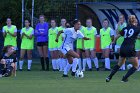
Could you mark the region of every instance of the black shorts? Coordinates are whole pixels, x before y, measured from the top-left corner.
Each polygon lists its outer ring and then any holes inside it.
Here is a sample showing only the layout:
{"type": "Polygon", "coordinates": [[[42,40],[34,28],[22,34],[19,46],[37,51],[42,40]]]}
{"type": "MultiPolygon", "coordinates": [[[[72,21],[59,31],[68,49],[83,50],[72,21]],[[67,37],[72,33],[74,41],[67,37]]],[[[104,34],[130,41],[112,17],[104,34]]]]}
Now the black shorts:
{"type": "Polygon", "coordinates": [[[48,42],[37,42],[37,46],[48,46],[48,42]]]}
{"type": "Polygon", "coordinates": [[[136,55],[135,46],[127,45],[122,45],[120,48],[120,56],[123,57],[136,57],[136,55]]]}
{"type": "MultiPolygon", "coordinates": [[[[4,68],[6,69],[2,70],[2,74],[3,76],[6,72],[8,68],[4,68]]],[[[7,73],[8,75],[8,77],[12,75],[12,70],[9,70],[11,71],[7,73]]]]}

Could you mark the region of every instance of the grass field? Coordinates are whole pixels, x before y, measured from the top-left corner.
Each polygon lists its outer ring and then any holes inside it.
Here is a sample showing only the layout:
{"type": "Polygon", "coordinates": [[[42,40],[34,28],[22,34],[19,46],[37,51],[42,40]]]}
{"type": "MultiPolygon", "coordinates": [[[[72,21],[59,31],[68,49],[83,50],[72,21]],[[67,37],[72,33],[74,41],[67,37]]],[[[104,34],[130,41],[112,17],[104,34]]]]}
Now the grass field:
{"type": "Polygon", "coordinates": [[[121,83],[120,81],[122,77],[126,72],[124,71],[119,71],[110,83],[106,83],[105,80],[106,76],[110,73],[109,72],[101,71],[97,72],[97,71],[88,72],[90,71],[84,72],[85,77],[81,79],[79,78],[72,77],[70,74],[68,78],[62,78],[62,72],[56,72],[48,71],[50,72],[42,71],[36,71],[40,69],[36,67],[40,66],[38,65],[34,65],[33,70],[34,71],[26,72],[28,71],[23,71],[21,72],[17,71],[17,77],[4,78],[0,78],[0,93],[139,93],[140,89],[140,72],[136,72],[129,80],[129,82],[125,83],[121,83]]]}

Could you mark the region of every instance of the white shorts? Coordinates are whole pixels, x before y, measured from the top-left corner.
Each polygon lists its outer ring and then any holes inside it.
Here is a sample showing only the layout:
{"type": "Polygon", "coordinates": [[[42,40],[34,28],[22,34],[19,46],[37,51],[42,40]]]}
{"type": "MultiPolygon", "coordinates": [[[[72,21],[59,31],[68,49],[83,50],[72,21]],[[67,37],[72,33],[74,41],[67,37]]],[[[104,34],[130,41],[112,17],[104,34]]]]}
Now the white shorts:
{"type": "Polygon", "coordinates": [[[110,45],[104,48],[101,49],[110,49],[110,45]]]}
{"type": "Polygon", "coordinates": [[[49,51],[53,51],[58,50],[57,48],[49,48],[49,51]]]}
{"type": "Polygon", "coordinates": [[[69,50],[73,50],[70,46],[66,45],[67,46],[61,47],[61,51],[64,55],[68,53],[69,50]]]}
{"type": "Polygon", "coordinates": [[[115,46],[117,49],[121,47],[120,45],[115,45],[115,46]]]}

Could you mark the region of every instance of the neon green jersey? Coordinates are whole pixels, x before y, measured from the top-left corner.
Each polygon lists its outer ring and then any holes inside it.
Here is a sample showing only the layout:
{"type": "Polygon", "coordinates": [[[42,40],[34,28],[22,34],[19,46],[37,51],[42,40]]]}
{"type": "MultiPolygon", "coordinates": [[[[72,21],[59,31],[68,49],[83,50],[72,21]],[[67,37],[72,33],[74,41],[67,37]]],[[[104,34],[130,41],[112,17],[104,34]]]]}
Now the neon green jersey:
{"type": "Polygon", "coordinates": [[[55,42],[56,37],[58,32],[58,27],[54,27],[56,28],[50,28],[48,32],[49,34],[49,40],[48,38],[49,42],[48,40],[49,46],[47,47],[52,48],[57,48],[57,42],[55,42]]]}
{"type": "MultiPolygon", "coordinates": [[[[34,47],[34,36],[31,38],[33,39],[29,39],[25,36],[23,36],[22,39],[21,45],[21,49],[33,49],[34,47]]],[[[22,28],[21,32],[22,30],[21,35],[23,32],[28,36],[33,35],[33,33],[34,29],[31,27],[30,26],[27,30],[26,27],[22,28]]]]}
{"type": "Polygon", "coordinates": [[[95,36],[97,33],[97,32],[96,28],[92,26],[91,28],[86,27],[84,33],[85,37],[92,39],[90,40],[84,40],[84,48],[87,49],[94,49],[95,47],[95,36]]]}
{"type": "MultiPolygon", "coordinates": [[[[82,49],[82,39],[78,38],[80,39],[77,39],[76,46],[77,49],[82,49]]],[[[80,30],[83,34],[85,30],[85,27],[83,26],[81,26],[80,30]]]]}
{"type": "Polygon", "coordinates": [[[110,33],[111,29],[109,26],[107,29],[102,28],[101,30],[100,28],[100,33],[101,45],[101,49],[103,49],[110,45],[111,43],[111,37],[110,33]]]}
{"type": "MultiPolygon", "coordinates": [[[[6,37],[4,39],[4,46],[11,45],[15,47],[17,46],[17,42],[16,41],[17,37],[14,37],[12,36],[8,33],[7,33],[6,37]]],[[[8,32],[9,30],[10,33],[14,34],[15,30],[16,29],[17,29],[15,25],[11,25],[10,29],[8,26],[4,26],[3,29],[4,32],[8,32]]]]}
{"type": "MultiPolygon", "coordinates": [[[[124,37],[122,36],[118,38],[116,42],[117,45],[121,46],[122,42],[124,41],[124,37]]],[[[127,26],[127,24],[125,22],[121,25],[116,26],[119,28],[117,28],[119,32],[122,31],[123,28],[127,26]]]]}
{"type": "MultiPolygon", "coordinates": [[[[63,42],[63,40],[62,33],[59,37],[57,47],[60,48],[63,42]]],[[[65,28],[61,26],[59,27],[58,28],[58,32],[66,29],[67,28],[65,28]]]]}

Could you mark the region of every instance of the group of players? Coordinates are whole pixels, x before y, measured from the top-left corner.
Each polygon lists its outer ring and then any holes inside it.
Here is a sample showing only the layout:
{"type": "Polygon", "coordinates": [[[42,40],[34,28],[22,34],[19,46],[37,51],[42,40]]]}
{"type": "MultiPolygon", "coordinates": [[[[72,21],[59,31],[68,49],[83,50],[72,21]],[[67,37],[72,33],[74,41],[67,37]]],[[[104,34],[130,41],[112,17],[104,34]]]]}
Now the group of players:
{"type": "MultiPolygon", "coordinates": [[[[95,65],[97,71],[99,71],[99,66],[98,59],[96,56],[96,48],[95,50],[96,41],[97,29],[93,26],[92,25],[92,21],[94,21],[90,18],[86,19],[86,27],[82,26],[80,20],[77,20],[77,19],[73,21],[72,27],[71,28],[69,22],[68,24],[65,18],[61,18],[61,26],[57,28],[56,20],[52,19],[50,23],[50,29],[47,22],[45,22],[45,18],[44,15],[40,15],[39,18],[40,22],[36,25],[35,31],[30,25],[30,21],[26,19],[25,22],[25,27],[21,29],[20,35],[21,33],[21,46],[19,64],[19,70],[22,71],[22,67],[24,62],[24,56],[27,51],[28,65],[28,71],[32,70],[31,69],[32,59],[32,51],[34,48],[34,38],[36,38],[38,53],[39,51],[41,65],[43,71],[45,70],[49,71],[49,63],[48,50],[50,53],[50,57],[52,65],[53,71],[64,71],[63,77],[67,77],[70,69],[72,66],[72,76],[74,76],[77,68],[77,65],[79,70],[85,71],[86,65],[87,64],[89,69],[87,70],[91,71],[92,67],[91,62],[93,61],[95,65]],[[73,48],[74,44],[74,41],[76,41],[76,50],[75,52],[73,48]],[[45,67],[45,63],[46,61],[46,65],[45,67]]],[[[115,39],[117,38],[114,39],[114,36],[118,36],[123,29],[130,25],[130,22],[127,24],[123,15],[119,15],[119,21],[116,25],[116,29],[114,30],[110,27],[109,26],[109,21],[105,18],[102,22],[102,27],[99,32],[100,32],[100,40],[103,57],[105,58],[105,68],[106,72],[111,70],[110,65],[110,60],[109,56],[110,52],[110,46],[114,40],[115,40],[116,40],[116,45],[117,51],[121,53],[120,48],[122,44],[122,43],[127,36],[129,37],[133,36],[134,32],[130,31],[126,31],[125,36],[119,36],[117,40],[115,39]]],[[[16,57],[12,57],[15,52],[13,50],[17,48],[16,38],[17,38],[17,27],[11,24],[11,20],[9,17],[7,20],[7,25],[3,27],[3,30],[2,30],[4,38],[4,51],[7,50],[5,51],[7,52],[3,52],[1,60],[0,67],[3,70],[0,70],[0,74],[3,75],[10,76],[4,73],[11,71],[11,69],[15,72],[17,65],[17,61],[16,57]],[[13,66],[12,62],[16,64],[13,66]],[[9,71],[9,67],[11,67],[10,69],[9,71]]],[[[139,58],[139,62],[138,62],[140,65],[140,40],[138,39],[137,38],[133,52],[136,50],[137,51],[137,55],[139,58]]],[[[118,61],[124,61],[118,68],[125,70],[125,59],[126,58],[122,59],[118,61]]],[[[112,76],[108,76],[107,81],[109,81],[112,77],[112,76]]],[[[135,18],[135,26],[137,25],[137,21],[135,18]]],[[[130,56],[126,56],[124,57],[128,57],[130,56]]],[[[127,53],[130,54],[132,53],[127,53]]]]}

